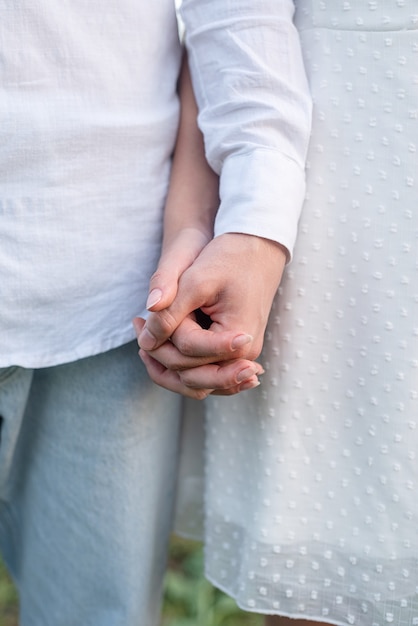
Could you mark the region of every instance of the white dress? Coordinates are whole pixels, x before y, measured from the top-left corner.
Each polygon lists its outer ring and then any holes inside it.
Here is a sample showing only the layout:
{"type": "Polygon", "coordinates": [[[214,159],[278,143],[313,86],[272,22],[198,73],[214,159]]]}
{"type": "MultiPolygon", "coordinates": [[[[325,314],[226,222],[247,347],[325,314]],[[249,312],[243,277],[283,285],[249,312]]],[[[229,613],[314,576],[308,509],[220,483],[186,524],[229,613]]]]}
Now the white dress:
{"type": "MultiPolygon", "coordinates": [[[[273,308],[261,361],[267,370],[258,389],[230,398],[209,399],[206,426],[205,526],[207,576],[217,585],[233,596],[245,610],[282,614],[336,624],[363,626],[418,625],[418,35],[418,0],[297,0],[296,17],[314,102],[314,122],[307,169],[308,189],[293,261],[288,267],[273,308]]],[[[197,474],[188,484],[189,495],[202,489],[197,474]]],[[[193,533],[191,508],[185,519],[193,533]]]]}

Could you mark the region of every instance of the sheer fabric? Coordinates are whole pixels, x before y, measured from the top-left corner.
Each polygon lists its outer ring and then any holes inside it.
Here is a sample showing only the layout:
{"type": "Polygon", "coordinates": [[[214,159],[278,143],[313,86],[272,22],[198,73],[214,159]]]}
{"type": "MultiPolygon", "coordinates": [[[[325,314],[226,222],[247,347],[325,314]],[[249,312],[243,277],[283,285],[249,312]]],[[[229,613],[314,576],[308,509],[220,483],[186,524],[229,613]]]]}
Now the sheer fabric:
{"type": "MultiPolygon", "coordinates": [[[[258,389],[230,398],[210,398],[207,404],[205,477],[199,477],[197,469],[188,482],[189,496],[204,491],[204,531],[208,578],[232,595],[245,610],[299,617],[340,625],[373,626],[418,624],[418,506],[417,502],[418,398],[418,213],[417,209],[418,79],[418,13],[415,1],[337,2],[298,0],[296,17],[314,104],[314,120],[307,167],[307,196],[300,221],[293,262],[288,266],[272,311],[261,361],[267,370],[258,389]]],[[[195,533],[192,497],[185,520],[179,518],[186,532],[195,533]]]]}

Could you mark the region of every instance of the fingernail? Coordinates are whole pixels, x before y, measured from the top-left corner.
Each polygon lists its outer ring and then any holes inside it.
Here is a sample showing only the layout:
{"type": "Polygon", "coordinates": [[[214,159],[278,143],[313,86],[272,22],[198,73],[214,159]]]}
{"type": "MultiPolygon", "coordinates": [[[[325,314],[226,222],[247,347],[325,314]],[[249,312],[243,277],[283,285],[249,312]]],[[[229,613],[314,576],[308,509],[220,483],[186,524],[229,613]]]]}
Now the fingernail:
{"type": "Polygon", "coordinates": [[[152,350],[156,344],[156,338],[151,334],[147,328],[144,328],[140,334],[138,338],[138,343],[141,348],[145,350],[152,350]]]}
{"type": "Polygon", "coordinates": [[[251,342],[252,342],[253,338],[251,335],[245,334],[240,334],[233,339],[231,345],[232,350],[237,350],[237,349],[241,348],[251,342]]]}
{"type": "Polygon", "coordinates": [[[159,289],[153,289],[149,294],[147,299],[146,306],[148,310],[154,306],[161,300],[162,296],[163,295],[161,290],[159,289]]]}
{"type": "Polygon", "coordinates": [[[249,379],[253,376],[255,375],[255,373],[254,368],[248,367],[239,372],[236,377],[236,382],[240,383],[249,379]]]}
{"type": "Polygon", "coordinates": [[[240,391],[243,391],[253,389],[257,387],[261,384],[259,380],[257,379],[243,383],[240,387],[240,391]]]}

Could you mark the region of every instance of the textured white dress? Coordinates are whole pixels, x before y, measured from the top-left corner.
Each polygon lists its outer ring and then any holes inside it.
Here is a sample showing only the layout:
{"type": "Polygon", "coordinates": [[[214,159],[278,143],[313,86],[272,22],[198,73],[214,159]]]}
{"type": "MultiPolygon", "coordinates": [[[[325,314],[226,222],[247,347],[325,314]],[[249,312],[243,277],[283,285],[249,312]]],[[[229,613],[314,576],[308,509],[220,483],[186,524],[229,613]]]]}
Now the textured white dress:
{"type": "MultiPolygon", "coordinates": [[[[418,623],[418,69],[418,0],[297,0],[296,17],[314,101],[314,122],[307,169],[308,189],[293,260],[288,267],[274,305],[261,360],[267,370],[258,389],[232,398],[210,398],[206,423],[205,527],[207,575],[215,584],[234,596],[245,610],[282,614],[337,624],[364,626],[411,626],[418,623]]],[[[189,480],[189,493],[201,490],[198,476],[189,480]]]]}

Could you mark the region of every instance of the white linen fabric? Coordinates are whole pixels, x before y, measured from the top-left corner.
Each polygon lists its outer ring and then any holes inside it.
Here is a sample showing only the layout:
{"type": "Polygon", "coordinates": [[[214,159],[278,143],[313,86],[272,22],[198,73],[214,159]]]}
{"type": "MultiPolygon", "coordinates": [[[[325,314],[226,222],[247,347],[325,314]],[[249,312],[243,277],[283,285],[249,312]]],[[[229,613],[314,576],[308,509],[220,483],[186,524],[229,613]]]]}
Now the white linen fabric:
{"type": "MultiPolygon", "coordinates": [[[[109,350],[133,339],[132,317],[143,312],[150,276],[158,260],[161,236],[161,221],[178,118],[176,87],[181,55],[173,0],[122,0],[55,2],[48,0],[19,0],[2,6],[0,25],[1,84],[0,89],[0,367],[15,365],[36,368],[63,363],[109,350]]],[[[291,20],[294,5],[290,2],[235,0],[188,1],[183,18],[190,35],[188,46],[199,85],[198,94],[206,103],[202,114],[211,162],[222,175],[223,201],[216,234],[232,230],[276,237],[291,250],[303,197],[305,157],[310,119],[310,102],[297,38],[291,20]],[[281,188],[286,190],[283,210],[276,200],[281,188]],[[288,105],[289,93],[296,106],[288,105]],[[277,123],[283,110],[283,125],[277,123]],[[199,31],[195,19],[202,19],[199,31]]]]}
{"type": "Polygon", "coordinates": [[[239,232],[257,235],[279,241],[292,253],[305,186],[304,170],[311,117],[311,102],[302,59],[298,35],[292,21],[294,10],[293,1],[267,2],[263,0],[225,0],[215,8],[212,0],[183,0],[181,11],[186,27],[186,43],[190,51],[189,61],[194,80],[194,86],[200,111],[199,122],[204,134],[208,161],[221,177],[220,193],[221,203],[215,224],[215,236],[224,232],[239,232]]]}
{"type": "Polygon", "coordinates": [[[349,1],[296,0],[296,17],[314,104],[314,122],[307,167],[307,192],[292,263],[288,266],[271,315],[261,360],[267,371],[259,388],[232,398],[208,398],[205,487],[197,471],[184,481],[178,520],[185,531],[195,535],[193,501],[199,492],[205,492],[206,567],[209,578],[236,598],[245,610],[286,615],[340,625],[373,626],[412,626],[418,623],[418,506],[417,494],[418,406],[418,236],[417,183],[418,161],[418,3],[414,0],[349,1]]]}

